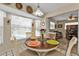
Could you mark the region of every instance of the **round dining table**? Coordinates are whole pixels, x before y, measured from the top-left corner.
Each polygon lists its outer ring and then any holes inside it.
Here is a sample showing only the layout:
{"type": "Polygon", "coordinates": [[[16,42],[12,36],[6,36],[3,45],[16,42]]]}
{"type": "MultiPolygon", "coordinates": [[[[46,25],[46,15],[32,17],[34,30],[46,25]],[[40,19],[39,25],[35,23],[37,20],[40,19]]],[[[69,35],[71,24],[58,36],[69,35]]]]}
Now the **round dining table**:
{"type": "Polygon", "coordinates": [[[32,47],[27,45],[26,42],[29,40],[26,40],[25,44],[27,49],[28,49],[37,53],[39,57],[40,56],[44,56],[49,52],[56,49],[58,46],[59,45],[50,45],[46,43],[44,44],[46,45],[42,45],[37,47],[32,47]]]}

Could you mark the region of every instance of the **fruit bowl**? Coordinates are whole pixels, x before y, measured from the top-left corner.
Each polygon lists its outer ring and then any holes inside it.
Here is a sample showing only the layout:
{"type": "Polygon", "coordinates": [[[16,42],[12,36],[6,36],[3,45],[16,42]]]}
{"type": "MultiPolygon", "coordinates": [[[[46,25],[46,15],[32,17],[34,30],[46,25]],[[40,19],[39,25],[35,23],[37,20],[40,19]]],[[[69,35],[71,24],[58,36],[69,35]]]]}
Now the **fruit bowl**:
{"type": "Polygon", "coordinates": [[[41,42],[40,44],[40,41],[34,40],[36,41],[30,41],[32,40],[28,41],[27,40],[26,44],[31,47],[36,47],[40,46],[41,42]]]}
{"type": "Polygon", "coordinates": [[[60,43],[58,41],[54,40],[47,40],[47,43],[53,45],[58,45],[60,43]]]}

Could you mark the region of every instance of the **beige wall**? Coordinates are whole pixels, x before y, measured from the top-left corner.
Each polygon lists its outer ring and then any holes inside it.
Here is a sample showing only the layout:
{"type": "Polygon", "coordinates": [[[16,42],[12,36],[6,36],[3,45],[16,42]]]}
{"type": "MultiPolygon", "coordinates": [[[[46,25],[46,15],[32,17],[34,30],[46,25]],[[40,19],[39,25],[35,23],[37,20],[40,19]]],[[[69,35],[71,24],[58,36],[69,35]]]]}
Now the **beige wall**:
{"type": "MultiPolygon", "coordinates": [[[[79,23],[78,25],[78,56],[79,54],[79,23]]],[[[79,22],[79,10],[78,12],[78,24],[79,22]]]]}

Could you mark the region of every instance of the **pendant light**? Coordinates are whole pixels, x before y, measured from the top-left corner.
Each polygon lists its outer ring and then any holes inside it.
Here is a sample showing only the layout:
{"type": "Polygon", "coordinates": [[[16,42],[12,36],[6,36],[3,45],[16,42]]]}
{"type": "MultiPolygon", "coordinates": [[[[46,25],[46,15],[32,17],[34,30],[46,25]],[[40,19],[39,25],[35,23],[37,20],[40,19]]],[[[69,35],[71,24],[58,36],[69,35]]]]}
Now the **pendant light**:
{"type": "Polygon", "coordinates": [[[38,16],[39,17],[43,16],[44,14],[40,9],[39,2],[36,10],[34,13],[34,15],[38,16]]]}

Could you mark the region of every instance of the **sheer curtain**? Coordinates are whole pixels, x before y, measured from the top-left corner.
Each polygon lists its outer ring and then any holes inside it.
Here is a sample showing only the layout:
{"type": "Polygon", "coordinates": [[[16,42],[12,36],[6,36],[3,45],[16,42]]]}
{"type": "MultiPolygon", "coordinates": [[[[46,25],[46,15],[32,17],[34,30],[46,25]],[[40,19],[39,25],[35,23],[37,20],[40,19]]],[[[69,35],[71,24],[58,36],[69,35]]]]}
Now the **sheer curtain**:
{"type": "Polygon", "coordinates": [[[3,22],[4,18],[6,15],[6,13],[0,10],[0,44],[4,43],[3,42],[3,22]]]}

